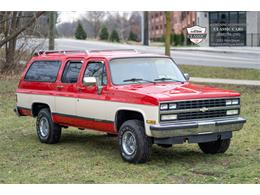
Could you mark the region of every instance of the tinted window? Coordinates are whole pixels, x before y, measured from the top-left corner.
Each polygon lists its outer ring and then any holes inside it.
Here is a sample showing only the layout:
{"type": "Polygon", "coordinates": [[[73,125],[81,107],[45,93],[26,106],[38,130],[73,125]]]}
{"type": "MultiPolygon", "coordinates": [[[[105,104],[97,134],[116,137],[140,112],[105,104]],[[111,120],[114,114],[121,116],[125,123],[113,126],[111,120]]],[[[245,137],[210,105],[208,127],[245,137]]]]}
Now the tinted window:
{"type": "Polygon", "coordinates": [[[90,63],[89,63],[84,74],[84,77],[95,77],[97,79],[98,85],[106,85],[107,83],[107,77],[105,67],[103,63],[99,62],[92,62],[90,63]]]}
{"type": "Polygon", "coordinates": [[[60,61],[36,61],[32,63],[29,69],[26,74],[25,79],[25,80],[29,81],[33,81],[50,82],[55,82],[61,64],[60,61]]]}
{"type": "Polygon", "coordinates": [[[63,73],[61,81],[64,83],[76,83],[78,78],[78,74],[79,75],[82,64],[82,62],[68,62],[66,65],[66,66],[63,73]]]}
{"type": "Polygon", "coordinates": [[[176,81],[185,81],[183,75],[176,65],[171,59],[167,58],[146,57],[144,58],[138,57],[140,58],[132,58],[112,59],[110,62],[110,69],[113,83],[117,85],[136,83],[134,82],[124,80],[134,79],[133,78],[146,80],[153,81],[164,78],[169,79],[167,82],[176,81]]]}

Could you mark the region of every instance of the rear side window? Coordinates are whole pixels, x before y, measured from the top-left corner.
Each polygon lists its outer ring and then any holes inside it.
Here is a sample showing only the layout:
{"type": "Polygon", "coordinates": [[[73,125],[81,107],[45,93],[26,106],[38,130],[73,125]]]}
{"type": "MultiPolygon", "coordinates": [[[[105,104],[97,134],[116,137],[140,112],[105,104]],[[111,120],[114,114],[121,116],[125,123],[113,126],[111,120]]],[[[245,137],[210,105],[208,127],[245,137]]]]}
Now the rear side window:
{"type": "Polygon", "coordinates": [[[60,61],[36,61],[31,64],[31,65],[25,76],[25,79],[23,80],[30,81],[49,82],[55,82],[57,77],[57,76],[61,63],[60,61]]]}
{"type": "Polygon", "coordinates": [[[61,81],[64,83],[76,83],[78,78],[78,74],[79,75],[82,64],[82,62],[71,61],[67,63],[63,73],[61,81]]]}

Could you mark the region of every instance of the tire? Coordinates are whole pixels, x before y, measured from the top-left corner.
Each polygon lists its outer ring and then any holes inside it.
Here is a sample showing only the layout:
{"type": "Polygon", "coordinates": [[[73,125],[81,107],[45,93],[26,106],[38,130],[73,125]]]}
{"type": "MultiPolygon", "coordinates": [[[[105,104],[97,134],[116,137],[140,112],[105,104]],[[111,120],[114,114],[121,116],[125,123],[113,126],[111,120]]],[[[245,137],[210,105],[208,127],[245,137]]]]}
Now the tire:
{"type": "Polygon", "coordinates": [[[151,154],[152,140],[150,137],[146,136],[143,122],[138,120],[129,120],[125,122],[124,122],[120,128],[118,136],[121,156],[123,160],[128,162],[137,164],[138,163],[144,163],[148,161],[150,157],[151,154]],[[130,141],[128,142],[128,144],[126,140],[130,141]]]}
{"type": "Polygon", "coordinates": [[[54,144],[59,142],[61,135],[61,127],[53,122],[52,119],[49,109],[45,108],[43,110],[42,108],[38,114],[36,122],[36,129],[38,137],[40,141],[40,142],[48,144],[54,144]]]}
{"type": "Polygon", "coordinates": [[[163,148],[171,148],[172,146],[172,144],[156,144],[159,146],[163,148]]]}
{"type": "Polygon", "coordinates": [[[227,139],[221,140],[219,138],[219,140],[211,142],[200,143],[198,144],[200,148],[204,153],[208,154],[225,153],[229,147],[231,139],[227,139]]]}

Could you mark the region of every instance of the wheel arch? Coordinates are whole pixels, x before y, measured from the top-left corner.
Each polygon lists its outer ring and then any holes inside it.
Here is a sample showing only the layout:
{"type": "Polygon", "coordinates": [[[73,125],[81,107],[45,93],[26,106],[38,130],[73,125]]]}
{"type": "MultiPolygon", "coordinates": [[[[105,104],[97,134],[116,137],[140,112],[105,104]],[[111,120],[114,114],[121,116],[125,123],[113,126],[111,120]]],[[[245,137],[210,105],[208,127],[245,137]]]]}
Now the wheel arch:
{"type": "Polygon", "coordinates": [[[46,108],[48,108],[50,111],[51,113],[51,108],[47,103],[39,102],[33,102],[31,109],[32,109],[32,115],[33,117],[37,117],[37,116],[41,109],[46,108]]]}
{"type": "Polygon", "coordinates": [[[124,122],[128,120],[135,119],[142,120],[144,123],[145,125],[145,121],[146,119],[145,114],[142,110],[136,109],[125,108],[121,108],[117,110],[115,114],[115,129],[117,133],[120,128],[120,127],[124,122]]]}

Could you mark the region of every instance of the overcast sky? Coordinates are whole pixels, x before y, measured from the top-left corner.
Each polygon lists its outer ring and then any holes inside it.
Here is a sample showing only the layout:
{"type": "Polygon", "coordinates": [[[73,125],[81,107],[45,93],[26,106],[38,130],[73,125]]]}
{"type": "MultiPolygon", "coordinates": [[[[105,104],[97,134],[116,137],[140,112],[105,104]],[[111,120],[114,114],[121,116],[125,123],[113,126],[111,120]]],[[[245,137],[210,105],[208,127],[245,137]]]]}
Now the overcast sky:
{"type": "MultiPolygon", "coordinates": [[[[58,24],[66,22],[71,22],[76,21],[85,15],[87,11],[64,11],[60,12],[57,13],[59,13],[58,20],[58,24]]],[[[119,11],[120,16],[121,14],[122,16],[124,12],[123,11],[119,11]]],[[[119,12],[109,12],[113,14],[115,14],[119,12]]],[[[129,14],[132,12],[126,12],[129,14]]]]}

